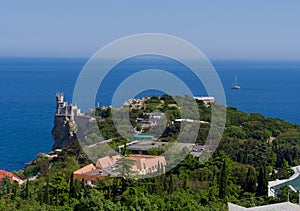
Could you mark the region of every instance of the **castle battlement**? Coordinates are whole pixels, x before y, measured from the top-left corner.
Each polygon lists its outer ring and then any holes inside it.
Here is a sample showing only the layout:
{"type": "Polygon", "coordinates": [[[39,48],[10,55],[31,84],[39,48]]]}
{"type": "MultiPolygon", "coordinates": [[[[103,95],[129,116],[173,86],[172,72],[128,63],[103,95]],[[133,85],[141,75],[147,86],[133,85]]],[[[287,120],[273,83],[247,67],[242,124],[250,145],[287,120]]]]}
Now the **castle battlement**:
{"type": "Polygon", "coordinates": [[[72,104],[68,104],[68,102],[65,102],[64,99],[64,94],[62,93],[56,93],[56,111],[55,116],[59,116],[72,118],[73,120],[74,116],[78,116],[82,115],[81,111],[77,106],[72,104]]]}

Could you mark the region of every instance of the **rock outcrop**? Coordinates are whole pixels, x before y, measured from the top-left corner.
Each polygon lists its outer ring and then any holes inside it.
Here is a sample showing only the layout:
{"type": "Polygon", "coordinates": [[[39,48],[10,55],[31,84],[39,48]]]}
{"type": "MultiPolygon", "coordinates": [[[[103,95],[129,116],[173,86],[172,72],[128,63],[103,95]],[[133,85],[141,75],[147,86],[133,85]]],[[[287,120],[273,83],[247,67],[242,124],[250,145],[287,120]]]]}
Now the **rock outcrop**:
{"type": "Polygon", "coordinates": [[[75,140],[77,139],[76,134],[76,129],[74,121],[72,118],[65,116],[55,116],[53,129],[52,130],[52,136],[54,140],[54,143],[51,150],[60,149],[67,146],[75,140]]]}

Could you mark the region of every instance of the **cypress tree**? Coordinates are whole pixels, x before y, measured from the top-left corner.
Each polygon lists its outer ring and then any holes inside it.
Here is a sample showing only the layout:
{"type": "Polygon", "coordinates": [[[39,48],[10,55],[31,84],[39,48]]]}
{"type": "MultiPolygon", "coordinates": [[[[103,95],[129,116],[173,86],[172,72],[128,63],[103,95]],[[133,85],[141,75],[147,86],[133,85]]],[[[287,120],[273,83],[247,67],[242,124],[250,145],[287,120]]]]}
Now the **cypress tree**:
{"type": "Polygon", "coordinates": [[[264,166],[260,167],[260,169],[259,174],[257,180],[258,184],[257,189],[257,195],[259,196],[263,196],[267,194],[268,188],[268,183],[266,174],[266,170],[265,166],[264,166]]]}
{"type": "Polygon", "coordinates": [[[183,188],[186,190],[190,189],[189,188],[189,179],[187,174],[185,174],[184,179],[183,188]]]}
{"type": "Polygon", "coordinates": [[[223,162],[220,178],[219,187],[219,198],[224,199],[228,194],[228,173],[226,159],[224,159],[223,162]]]}
{"type": "Polygon", "coordinates": [[[256,190],[256,188],[257,178],[255,169],[253,167],[249,167],[247,173],[245,188],[245,191],[250,192],[255,192],[256,190]]]}
{"type": "Polygon", "coordinates": [[[75,197],[75,191],[74,178],[72,177],[74,177],[73,173],[71,174],[70,183],[69,198],[71,198],[75,197]]]}
{"type": "Polygon", "coordinates": [[[29,181],[27,180],[25,188],[25,199],[28,199],[29,197],[29,181]]]}
{"type": "Polygon", "coordinates": [[[218,177],[214,176],[213,180],[209,189],[209,200],[211,201],[215,201],[216,199],[217,194],[218,196],[218,189],[217,178],[218,177]]]}
{"type": "Polygon", "coordinates": [[[45,193],[46,203],[49,204],[50,204],[50,200],[49,189],[49,179],[47,179],[47,181],[45,189],[45,193]]]}
{"type": "Polygon", "coordinates": [[[13,201],[14,200],[17,194],[18,183],[15,181],[11,184],[13,185],[12,193],[13,195],[12,196],[13,201]]]}
{"type": "Polygon", "coordinates": [[[173,177],[172,173],[169,177],[169,192],[168,190],[169,194],[172,194],[174,190],[173,177]]]}

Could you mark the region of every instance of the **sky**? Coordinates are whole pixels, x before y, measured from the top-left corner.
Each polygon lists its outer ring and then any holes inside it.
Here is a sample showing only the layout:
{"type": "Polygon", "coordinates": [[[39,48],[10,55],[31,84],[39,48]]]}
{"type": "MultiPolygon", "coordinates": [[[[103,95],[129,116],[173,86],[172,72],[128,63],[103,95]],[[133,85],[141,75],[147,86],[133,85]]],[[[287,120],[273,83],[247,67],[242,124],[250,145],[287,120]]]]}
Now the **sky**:
{"type": "Polygon", "coordinates": [[[81,1],[60,0],[44,1],[32,0],[20,1],[13,0],[9,1],[1,1],[0,8],[0,57],[90,57],[103,46],[119,38],[140,33],[163,33],[177,36],[193,44],[205,53],[208,58],[215,59],[272,60],[300,60],[300,1],[296,0],[283,1],[269,0],[260,0],[242,1],[238,0],[216,1],[204,1],[198,0],[184,1],[168,0],[160,1],[156,0],[146,1],[137,0],[115,1],[101,1],[97,0],[81,1]]]}

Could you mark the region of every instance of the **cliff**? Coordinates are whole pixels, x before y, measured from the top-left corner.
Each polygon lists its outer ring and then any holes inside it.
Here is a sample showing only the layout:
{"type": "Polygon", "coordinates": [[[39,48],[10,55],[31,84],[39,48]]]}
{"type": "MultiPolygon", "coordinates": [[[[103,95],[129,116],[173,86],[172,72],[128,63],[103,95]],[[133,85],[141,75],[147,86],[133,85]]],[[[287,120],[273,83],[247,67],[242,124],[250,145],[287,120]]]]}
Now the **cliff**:
{"type": "Polygon", "coordinates": [[[52,131],[52,136],[54,140],[54,143],[52,147],[52,150],[59,149],[67,146],[75,140],[77,139],[76,135],[75,133],[76,129],[75,125],[74,120],[69,117],[65,116],[55,116],[54,121],[54,125],[52,131]]]}

